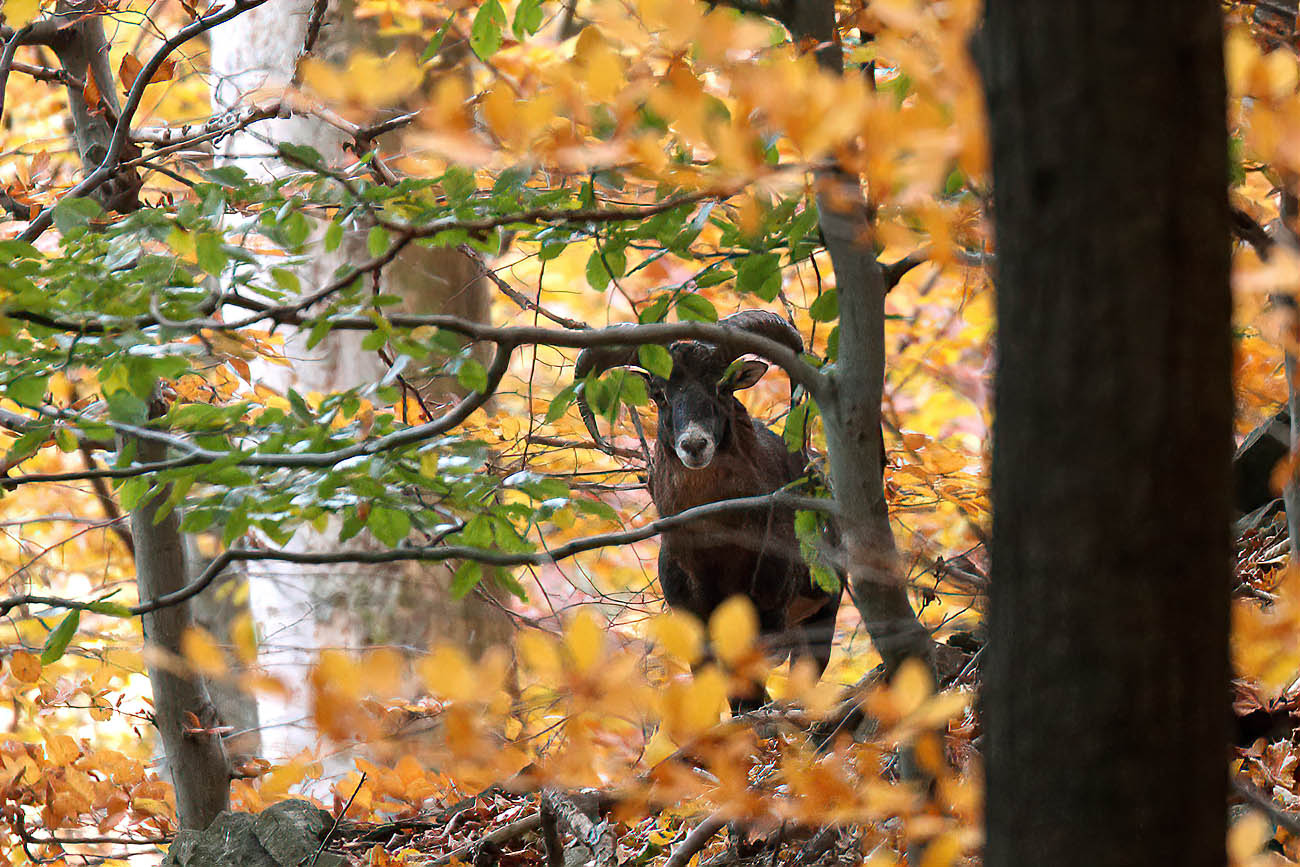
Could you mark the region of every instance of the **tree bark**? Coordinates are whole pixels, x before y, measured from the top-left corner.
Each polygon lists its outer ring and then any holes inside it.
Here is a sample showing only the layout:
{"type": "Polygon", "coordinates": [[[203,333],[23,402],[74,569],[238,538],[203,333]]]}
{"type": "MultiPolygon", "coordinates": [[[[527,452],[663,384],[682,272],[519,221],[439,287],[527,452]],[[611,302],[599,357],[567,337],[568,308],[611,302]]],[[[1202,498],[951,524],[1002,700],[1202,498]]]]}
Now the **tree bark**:
{"type": "MultiPolygon", "coordinates": [[[[66,72],[88,85],[93,80],[100,94],[98,111],[88,106],[81,88],[70,84],[66,86],[69,109],[73,122],[73,136],[84,171],[93,171],[106,156],[117,116],[121,109],[116,90],[117,82],[109,61],[109,48],[97,4],[88,0],[61,0],[57,7],[61,25],[49,44],[66,72]]],[[[135,210],[139,206],[138,195],[142,182],[138,171],[127,169],[118,171],[115,177],[96,191],[95,198],[107,208],[124,212],[135,210]]]]}
{"type": "MultiPolygon", "coordinates": [[[[148,673],[153,692],[154,720],[174,787],[178,817],[182,828],[203,829],[229,805],[230,770],[220,735],[191,732],[195,718],[204,729],[220,725],[201,676],[173,663],[183,659],[181,640],[191,625],[190,607],[184,603],[159,609],[142,617],[146,643],[172,661],[150,659],[148,673]]],[[[158,511],[172,489],[168,485],[148,502],[138,506],[131,515],[139,599],[144,602],[181,589],[187,582],[186,561],[177,513],[173,510],[159,522],[158,511]]],[[[134,441],[140,462],[159,462],[167,457],[164,444],[143,440],[134,441]]]]}
{"type": "Polygon", "coordinates": [[[1048,3],[990,0],[981,54],[990,112],[996,198],[998,357],[993,469],[993,572],[983,710],[987,736],[987,865],[1221,865],[1225,862],[1231,423],[1226,102],[1219,3],[1184,3],[1174,17],[1158,5],[1124,7],[1070,0],[1048,3]]]}
{"type": "MultiPolygon", "coordinates": [[[[892,671],[907,657],[927,658],[933,644],[928,632],[918,620],[908,596],[906,579],[899,567],[879,458],[883,448],[880,416],[885,366],[884,331],[885,275],[874,253],[870,210],[857,177],[832,169],[817,172],[819,223],[832,262],[840,306],[839,354],[834,373],[834,400],[822,408],[835,498],[838,507],[853,597],[864,624],[888,671],[892,671]]],[[[829,0],[800,0],[791,4],[788,26],[794,39],[814,45],[819,65],[837,75],[843,72],[842,53],[836,32],[834,3],[829,0]]]]}
{"type": "MultiPolygon", "coordinates": [[[[450,597],[451,570],[440,564],[345,565],[323,569],[270,562],[248,567],[251,602],[260,630],[270,638],[262,646],[259,662],[283,678],[293,691],[284,696],[266,695],[259,699],[263,746],[269,756],[291,755],[315,746],[316,734],[305,714],[309,705],[304,676],[320,647],[359,648],[381,644],[421,650],[436,641],[454,642],[474,653],[511,640],[512,623],[486,587],[458,602],[450,597]]],[[[224,111],[241,104],[250,93],[275,94],[290,83],[305,40],[311,0],[274,0],[213,31],[214,108],[224,111]]],[[[382,291],[403,297],[408,312],[453,314],[480,321],[489,319],[490,300],[479,266],[458,252],[411,244],[382,272],[382,291]]],[[[336,332],[310,350],[303,334],[291,335],[284,346],[293,368],[264,366],[257,373],[268,386],[326,393],[377,382],[388,372],[378,354],[361,350],[361,332],[336,332]]],[[[222,141],[220,157],[265,180],[288,170],[273,151],[273,143],[311,144],[334,167],[351,161],[342,132],[308,115],[267,120],[222,141]]],[[[346,4],[333,0],[312,54],[339,64],[367,38],[346,4]]],[[[349,231],[335,253],[320,252],[298,273],[304,287],[325,285],[339,265],[366,258],[364,231],[349,231]]],[[[320,533],[304,526],[285,547],[294,551],[338,549],[337,526],[320,533]]],[[[444,381],[416,383],[426,399],[445,401],[457,386],[444,381]]],[[[381,545],[366,532],[345,544],[347,548],[374,549],[381,545]]],[[[352,757],[337,754],[325,774],[351,769],[352,757]]]]}

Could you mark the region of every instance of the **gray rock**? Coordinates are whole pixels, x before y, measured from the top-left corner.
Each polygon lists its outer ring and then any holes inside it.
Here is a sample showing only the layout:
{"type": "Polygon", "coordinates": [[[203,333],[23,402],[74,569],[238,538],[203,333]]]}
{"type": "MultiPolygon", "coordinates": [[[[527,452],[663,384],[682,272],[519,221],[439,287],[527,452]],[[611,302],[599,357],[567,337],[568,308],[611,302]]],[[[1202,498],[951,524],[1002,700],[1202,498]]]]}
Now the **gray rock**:
{"type": "MultiPolygon", "coordinates": [[[[185,830],[180,832],[168,851],[162,867],[307,867],[333,822],[329,814],[305,801],[291,800],[276,804],[259,814],[224,812],[204,831],[185,830]]],[[[315,867],[346,867],[348,861],[338,853],[322,852],[315,867]]]]}

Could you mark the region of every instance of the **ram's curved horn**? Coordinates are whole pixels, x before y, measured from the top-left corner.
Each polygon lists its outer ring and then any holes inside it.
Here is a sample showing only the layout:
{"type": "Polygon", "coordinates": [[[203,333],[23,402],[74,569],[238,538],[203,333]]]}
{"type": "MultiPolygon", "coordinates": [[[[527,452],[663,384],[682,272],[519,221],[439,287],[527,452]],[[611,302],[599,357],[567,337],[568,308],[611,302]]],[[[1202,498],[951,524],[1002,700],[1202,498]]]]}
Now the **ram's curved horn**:
{"type": "MultiPolygon", "coordinates": [[[[768,311],[758,310],[745,310],[719,320],[718,324],[731,328],[743,330],[763,336],[786,346],[796,353],[802,353],[804,347],[801,335],[792,325],[779,315],[768,311]]],[[[729,356],[733,358],[742,353],[734,353],[724,350],[724,356],[729,356]]]]}
{"type": "MultiPolygon", "coordinates": [[[[638,364],[638,346],[609,346],[584,349],[579,355],[575,363],[574,381],[579,384],[589,375],[593,373],[599,374],[614,368],[638,364]]],[[[576,400],[582,419],[594,442],[599,449],[607,453],[612,453],[613,445],[600,434],[592,411],[586,398],[585,388],[579,387],[576,400]]]]}

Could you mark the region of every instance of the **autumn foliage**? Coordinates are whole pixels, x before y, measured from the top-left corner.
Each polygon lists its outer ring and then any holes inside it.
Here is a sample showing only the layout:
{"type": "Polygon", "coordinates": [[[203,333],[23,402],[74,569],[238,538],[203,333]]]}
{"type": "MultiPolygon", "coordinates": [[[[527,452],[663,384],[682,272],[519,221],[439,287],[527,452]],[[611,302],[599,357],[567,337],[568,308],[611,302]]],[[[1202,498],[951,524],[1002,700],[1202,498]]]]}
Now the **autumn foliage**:
{"type": "MultiPolygon", "coordinates": [[[[834,4],[845,74],[832,74],[758,4],[683,0],[403,3],[359,0],[354,19],[368,37],[344,59],[304,55],[292,85],[253,95],[246,113],[212,117],[208,49],[198,36],[171,51],[162,40],[226,7],[122,0],[100,5],[116,80],[62,81],[48,48],[14,41],[25,25],[52,20],[54,3],[10,0],[3,8],[10,45],[0,160],[0,332],[4,469],[0,553],[6,575],[0,689],[0,863],[77,863],[80,854],[151,864],[178,829],[171,782],[158,772],[147,665],[156,664],[262,696],[305,682],[320,749],[297,755],[237,756],[231,806],[249,812],[301,795],[364,827],[430,816],[479,794],[461,827],[337,841],[361,864],[424,864],[534,811],[542,792],[598,790],[617,834],[619,862],[661,863],[702,816],[722,815],[791,864],[820,828],[848,829],[835,850],[851,863],[975,863],[982,830],[974,663],[940,683],[922,661],[907,662],[887,683],[852,604],[842,606],[833,664],[819,682],[804,668],[768,670],[752,607],[736,599],[705,624],[663,610],[655,575],[656,538],[590,547],[556,561],[547,552],[652,521],[638,418],[651,438],[655,419],[640,379],[620,372],[574,384],[576,347],[520,329],[572,332],[622,323],[710,323],[743,307],[775,310],[800,329],[812,368],[834,371],[840,346],[838,286],[819,229],[816,173],[833,165],[866,185],[877,256],[885,266],[916,255],[885,298],[885,491],[914,608],[937,640],[977,648],[984,600],[992,303],[988,160],[981,91],[967,48],[979,4],[881,0],[834,4]],[[517,623],[514,644],[477,653],[455,644],[320,651],[310,671],[279,671],[260,654],[276,638],[243,613],[223,641],[195,628],[173,656],[142,640],[128,514],[164,490],[200,561],[234,566],[281,551],[300,528],[374,540],[387,557],[447,561],[457,595],[492,586],[517,623]],[[407,246],[461,249],[490,269],[499,361],[466,343],[479,332],[379,291],[377,274],[407,246]],[[139,95],[117,160],[143,173],[139,209],[116,208],[76,186],[89,173],[66,133],[71,99],[117,124],[102,95],[139,95]],[[390,367],[382,381],[330,394],[270,386],[266,371],[294,367],[286,332],[317,340],[351,330],[390,367]],[[285,173],[269,180],[212,157],[212,142],[270,116],[310,116],[352,137],[346,165],[299,144],[276,144],[285,173]],[[779,703],[757,724],[728,718],[727,695],[756,675],[779,703]],[[299,267],[360,236],[366,252],[324,285],[304,285],[299,267]],[[573,402],[582,386],[620,448],[612,456],[594,449],[573,402]],[[130,436],[156,431],[171,449],[163,466],[140,467],[130,436]],[[347,775],[324,778],[323,757],[351,757],[347,775]],[[441,403],[421,388],[431,380],[447,385],[441,403]]],[[[1266,42],[1247,5],[1230,4],[1226,34],[1235,207],[1260,227],[1279,216],[1274,187],[1300,169],[1296,52],[1266,42]]],[[[1238,433],[1248,433],[1287,397],[1281,354],[1293,344],[1268,297],[1297,291],[1297,251],[1238,243],[1234,260],[1238,433]]],[[[1259,705],[1289,699],[1300,663],[1298,590],[1258,543],[1244,559],[1235,615],[1237,670],[1259,705]]],[[[827,469],[820,408],[777,373],[743,396],[747,409],[827,469]]],[[[1300,795],[1290,740],[1243,748],[1232,769],[1289,808],[1300,795]]],[[[1268,840],[1297,855],[1296,836],[1254,817],[1238,824],[1229,851],[1252,864],[1268,840]]],[[[540,841],[511,840],[511,863],[541,863],[540,841]]],[[[821,533],[809,512],[800,537],[811,552],[821,533]]],[[[237,605],[247,585],[221,585],[237,605]]],[[[730,845],[719,835],[701,861],[730,845]]]]}

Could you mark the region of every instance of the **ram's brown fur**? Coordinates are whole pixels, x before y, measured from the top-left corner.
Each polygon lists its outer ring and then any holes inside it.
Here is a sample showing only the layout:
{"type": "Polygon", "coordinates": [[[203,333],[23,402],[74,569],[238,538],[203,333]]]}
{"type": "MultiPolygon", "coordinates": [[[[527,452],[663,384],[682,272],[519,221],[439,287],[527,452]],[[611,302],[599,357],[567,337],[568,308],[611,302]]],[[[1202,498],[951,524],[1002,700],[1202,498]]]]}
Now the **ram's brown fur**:
{"type": "MultiPolygon", "coordinates": [[[[828,593],[813,585],[795,534],[793,511],[786,507],[761,511],[736,512],[665,532],[660,544],[659,577],[668,605],[706,620],[729,596],[744,595],[754,603],[768,650],[782,657],[790,653],[813,660],[820,674],[829,658],[840,593],[828,593]]],[[[790,452],[782,438],[752,418],[732,393],[731,380],[722,381],[735,356],[705,342],[683,341],[668,346],[673,360],[673,376],[668,380],[645,374],[661,414],[649,482],[652,499],[662,517],[716,501],[771,493],[807,475],[807,458],[800,452],[790,452]],[[712,428],[715,449],[707,465],[691,469],[679,458],[676,441],[683,423],[703,421],[712,428]]],[[[799,351],[803,347],[797,332],[773,315],[750,311],[730,318],[739,326],[762,331],[799,351]]],[[[625,351],[579,358],[578,375],[598,369],[635,364],[635,354],[625,351]]],[[[598,442],[602,442],[586,405],[583,415],[598,442]]]]}

